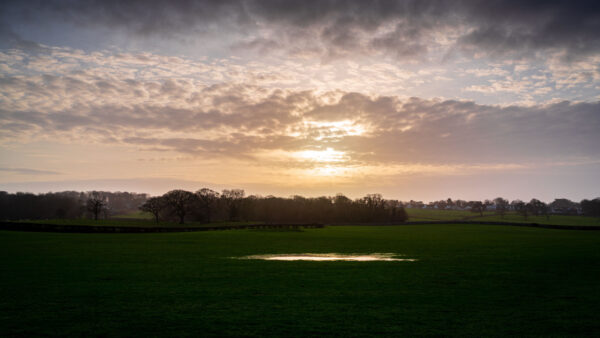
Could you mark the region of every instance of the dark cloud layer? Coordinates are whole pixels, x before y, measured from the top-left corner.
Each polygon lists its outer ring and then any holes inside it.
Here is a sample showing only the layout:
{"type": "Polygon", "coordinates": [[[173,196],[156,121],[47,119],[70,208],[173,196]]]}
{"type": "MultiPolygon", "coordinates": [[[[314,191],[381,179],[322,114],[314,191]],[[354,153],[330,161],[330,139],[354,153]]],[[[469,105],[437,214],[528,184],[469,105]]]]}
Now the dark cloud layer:
{"type": "Polygon", "coordinates": [[[122,29],[136,35],[169,37],[194,35],[208,38],[230,33],[241,38],[234,44],[243,48],[253,48],[268,52],[280,50],[297,54],[318,54],[329,57],[363,54],[382,53],[400,58],[416,58],[436,47],[438,35],[452,36],[449,48],[465,51],[482,51],[496,55],[512,53],[523,55],[549,50],[563,52],[568,58],[600,52],[600,3],[596,1],[449,1],[423,0],[397,1],[347,1],[325,0],[303,1],[150,1],[65,1],[49,0],[44,1],[5,1],[0,9],[9,23],[25,22],[36,24],[58,20],[84,26],[97,26],[122,29]]]}

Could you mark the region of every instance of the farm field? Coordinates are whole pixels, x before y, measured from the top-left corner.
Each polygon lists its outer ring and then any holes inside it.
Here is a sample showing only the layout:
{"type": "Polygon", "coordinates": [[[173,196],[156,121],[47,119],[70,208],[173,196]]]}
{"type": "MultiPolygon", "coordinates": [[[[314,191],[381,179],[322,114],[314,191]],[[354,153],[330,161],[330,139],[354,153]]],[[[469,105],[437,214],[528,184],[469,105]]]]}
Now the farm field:
{"type": "Polygon", "coordinates": [[[341,226],[295,231],[246,230],[160,234],[85,234],[0,232],[0,254],[3,276],[0,280],[0,336],[28,336],[32,335],[69,336],[212,336],[391,335],[503,336],[508,335],[591,336],[600,331],[600,250],[600,232],[475,225],[420,225],[416,226],[341,226]],[[418,260],[413,262],[327,262],[243,260],[230,258],[249,255],[286,253],[393,253],[418,260]]]}
{"type": "MultiPolygon", "coordinates": [[[[488,221],[499,222],[532,223],[555,225],[594,226],[600,226],[600,218],[595,217],[577,216],[552,215],[548,218],[545,216],[529,216],[525,219],[524,217],[513,212],[507,212],[503,218],[492,211],[486,211],[482,217],[479,213],[474,213],[469,211],[453,210],[419,209],[408,208],[406,210],[409,217],[408,221],[426,222],[433,221],[488,221]]],[[[157,224],[149,213],[137,212],[126,215],[118,215],[108,219],[103,219],[95,220],[87,218],[73,219],[53,219],[31,220],[23,220],[21,222],[63,225],[115,226],[126,227],[208,227],[240,225],[247,225],[265,223],[256,221],[239,221],[231,222],[223,221],[207,223],[194,221],[187,221],[182,225],[177,222],[169,221],[161,221],[157,224]]]]}
{"type": "MultiPolygon", "coordinates": [[[[427,209],[405,208],[406,211],[409,217],[409,221],[443,221],[462,220],[480,217],[480,213],[474,213],[470,211],[466,210],[449,210],[427,209]]],[[[490,211],[484,212],[484,216],[492,216],[496,214],[490,211]]]]}
{"type": "Polygon", "coordinates": [[[411,208],[406,209],[410,221],[458,221],[462,220],[477,221],[511,222],[522,223],[531,223],[561,225],[600,225],[600,218],[595,217],[562,215],[538,216],[529,215],[526,220],[522,215],[511,212],[506,213],[504,217],[499,216],[493,211],[485,211],[481,217],[479,213],[474,213],[469,211],[455,210],[418,209],[417,209],[411,208]]]}
{"type": "Polygon", "coordinates": [[[475,218],[472,220],[479,221],[491,221],[506,222],[529,223],[547,224],[572,225],[596,225],[600,225],[600,218],[596,217],[560,215],[550,215],[550,217],[542,216],[528,216],[526,220],[522,215],[518,215],[514,213],[509,213],[502,217],[498,215],[493,215],[475,218]]]}
{"type": "Polygon", "coordinates": [[[177,223],[179,222],[161,221],[157,223],[152,219],[102,219],[96,220],[85,218],[81,218],[79,219],[55,219],[33,220],[24,220],[21,222],[30,223],[50,224],[63,225],[77,225],[100,226],[140,227],[210,227],[236,225],[240,225],[259,224],[264,222],[242,222],[238,221],[234,222],[213,222],[209,223],[197,222],[191,222],[189,221],[182,224],[177,223]]]}

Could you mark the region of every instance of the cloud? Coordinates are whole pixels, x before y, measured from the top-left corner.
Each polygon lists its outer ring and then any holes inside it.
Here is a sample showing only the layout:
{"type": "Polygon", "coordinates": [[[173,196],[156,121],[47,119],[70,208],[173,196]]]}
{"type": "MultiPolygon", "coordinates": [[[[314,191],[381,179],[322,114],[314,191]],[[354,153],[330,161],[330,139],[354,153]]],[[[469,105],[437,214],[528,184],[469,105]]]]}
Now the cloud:
{"type": "MultiPolygon", "coordinates": [[[[0,113],[1,142],[24,139],[30,141],[44,139],[97,143],[116,143],[142,149],[181,153],[203,158],[228,157],[267,163],[282,163],[276,154],[288,154],[303,151],[322,151],[330,148],[342,153],[345,165],[395,165],[409,162],[425,164],[462,163],[488,165],[495,163],[519,163],[524,161],[584,158],[599,159],[600,102],[581,103],[563,102],[526,106],[504,106],[484,105],[469,101],[411,98],[340,91],[323,93],[307,90],[283,90],[251,85],[226,83],[205,86],[182,80],[118,80],[106,81],[93,76],[65,77],[65,76],[3,77],[0,87],[5,103],[0,113]],[[259,154],[272,153],[267,158],[259,154]],[[138,91],[147,92],[139,97],[138,91]]],[[[291,166],[306,167],[302,159],[286,159],[291,166]]]]}
{"type": "Polygon", "coordinates": [[[194,191],[202,187],[210,186],[214,189],[230,189],[234,187],[226,185],[215,185],[207,182],[190,180],[162,178],[144,178],[133,177],[125,179],[103,179],[81,180],[42,181],[28,182],[4,182],[0,183],[0,190],[6,191],[12,193],[23,191],[38,193],[45,193],[49,191],[124,191],[144,193],[148,193],[152,195],[161,195],[176,188],[194,191]]]}
{"type": "Polygon", "coordinates": [[[13,47],[29,51],[30,52],[42,52],[47,51],[47,48],[33,41],[28,40],[24,39],[12,30],[9,25],[1,21],[0,22],[0,45],[9,45],[13,47]]]}
{"type": "MultiPolygon", "coordinates": [[[[404,71],[387,62],[365,66],[349,62],[345,64],[350,77],[336,83],[337,66],[327,65],[313,69],[300,67],[296,63],[272,64],[258,62],[236,63],[230,59],[202,61],[151,54],[101,51],[90,53],[68,48],[50,47],[50,51],[38,54],[15,50],[0,52],[0,57],[14,72],[0,75],[0,144],[7,146],[14,143],[51,142],[92,145],[107,144],[141,151],[160,152],[166,156],[184,156],[199,159],[236,159],[266,167],[308,169],[330,164],[293,155],[307,152],[316,156],[330,148],[341,156],[344,167],[393,166],[398,168],[416,164],[438,168],[449,165],[453,168],[492,168],[497,165],[516,164],[534,161],[571,161],[599,159],[600,101],[580,102],[554,99],[551,104],[530,102],[526,106],[479,104],[471,100],[414,98],[367,90],[372,86],[392,85],[394,78],[409,81],[416,77],[434,77],[449,74],[437,69],[415,72],[404,71]],[[333,88],[315,86],[313,74],[320,74],[333,88]],[[263,73],[276,80],[255,81],[263,73]]],[[[573,63],[575,70],[571,72],[557,61],[553,61],[551,71],[535,73],[526,69],[523,75],[513,75],[502,66],[492,65],[489,69],[475,68],[472,73],[487,83],[463,87],[463,91],[525,95],[552,95],[557,93],[551,86],[562,78],[588,73],[593,80],[596,75],[593,63],[580,61],[573,63]]],[[[578,90],[590,84],[585,81],[572,88],[578,90]]]]}
{"type": "Polygon", "coordinates": [[[431,52],[459,50],[468,53],[484,53],[497,56],[506,56],[512,53],[516,56],[533,55],[539,52],[562,52],[565,60],[598,53],[600,49],[600,5],[595,1],[555,1],[535,2],[511,1],[463,1],[453,2],[429,0],[383,1],[344,1],[336,0],[302,1],[127,1],[80,1],[76,2],[52,0],[35,3],[5,0],[2,10],[8,23],[23,22],[33,25],[57,21],[84,27],[122,30],[137,36],[188,39],[193,36],[202,40],[231,40],[231,45],[240,48],[252,48],[264,53],[282,52],[298,56],[318,56],[326,59],[361,55],[382,54],[401,59],[419,59],[431,52]]]}
{"type": "Polygon", "coordinates": [[[26,168],[8,168],[0,167],[0,172],[5,172],[17,174],[22,175],[61,175],[61,173],[53,171],[41,170],[26,168]]]}

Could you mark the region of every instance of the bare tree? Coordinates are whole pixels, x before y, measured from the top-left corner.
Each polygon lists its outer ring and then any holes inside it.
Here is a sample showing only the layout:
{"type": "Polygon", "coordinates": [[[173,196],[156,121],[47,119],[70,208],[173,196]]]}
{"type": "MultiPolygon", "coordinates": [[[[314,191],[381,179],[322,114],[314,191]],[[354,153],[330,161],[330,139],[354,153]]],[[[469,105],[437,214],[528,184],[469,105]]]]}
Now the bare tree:
{"type": "Polygon", "coordinates": [[[226,189],[222,191],[221,197],[225,202],[227,206],[229,214],[229,220],[231,221],[237,218],[241,204],[241,202],[244,197],[245,193],[243,189],[234,189],[228,190],[226,189]]]}
{"type": "Polygon", "coordinates": [[[205,210],[207,223],[211,223],[211,213],[215,203],[219,200],[219,193],[210,189],[206,188],[202,188],[196,192],[196,196],[197,196],[202,208],[205,210]]]}
{"type": "Polygon", "coordinates": [[[486,205],[480,201],[472,201],[471,204],[471,211],[474,212],[479,212],[481,217],[482,215],[483,217],[483,212],[485,211],[486,207],[486,205]]]}
{"type": "Polygon", "coordinates": [[[92,213],[94,216],[94,220],[98,220],[98,215],[106,208],[107,204],[104,197],[98,192],[94,191],[90,193],[86,203],[86,207],[88,211],[92,213]]]}
{"type": "Polygon", "coordinates": [[[401,202],[397,200],[386,200],[385,203],[386,208],[388,211],[389,221],[394,222],[404,222],[408,220],[408,215],[405,210],[402,202],[401,202]]]}
{"type": "Polygon", "coordinates": [[[363,196],[363,200],[366,206],[370,209],[374,209],[379,208],[384,206],[385,201],[382,196],[381,194],[377,193],[373,194],[367,194],[364,198],[363,196]]]}
{"type": "Polygon", "coordinates": [[[548,208],[547,204],[537,199],[532,199],[527,205],[531,212],[536,216],[543,215],[549,218],[548,209],[548,208]]]}
{"type": "Polygon", "coordinates": [[[600,217],[600,198],[596,198],[592,200],[585,199],[580,202],[581,210],[581,211],[584,215],[589,216],[600,217]]]}
{"type": "Polygon", "coordinates": [[[493,200],[496,207],[496,213],[499,214],[503,219],[505,214],[508,209],[509,205],[509,201],[500,197],[499,197],[493,200]]]}
{"type": "Polygon", "coordinates": [[[521,214],[526,220],[528,217],[528,210],[527,206],[523,201],[519,200],[513,200],[511,203],[512,208],[519,214],[521,214]]]}
{"type": "Polygon", "coordinates": [[[451,198],[447,198],[446,203],[447,207],[451,209],[453,209],[455,205],[455,203],[451,198]]]}
{"type": "Polygon", "coordinates": [[[159,223],[159,216],[161,211],[165,209],[166,203],[165,199],[162,197],[152,197],[147,200],[143,205],[138,208],[143,211],[152,213],[154,215],[156,223],[159,223]]]}
{"type": "Polygon", "coordinates": [[[578,207],[577,203],[565,198],[557,198],[553,202],[549,204],[550,211],[553,213],[568,215],[575,215],[579,213],[577,211],[578,207]]]}
{"type": "Polygon", "coordinates": [[[186,215],[191,209],[196,199],[196,195],[188,191],[182,190],[172,190],[163,195],[167,206],[171,207],[173,212],[178,216],[180,224],[183,224],[186,215]]]}

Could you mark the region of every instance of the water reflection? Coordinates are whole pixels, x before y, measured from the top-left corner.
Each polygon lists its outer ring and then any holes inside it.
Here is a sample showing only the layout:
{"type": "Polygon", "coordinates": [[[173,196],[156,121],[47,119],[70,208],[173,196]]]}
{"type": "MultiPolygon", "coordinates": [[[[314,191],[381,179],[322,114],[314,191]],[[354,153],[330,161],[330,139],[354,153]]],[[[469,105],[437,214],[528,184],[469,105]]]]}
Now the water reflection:
{"type": "Polygon", "coordinates": [[[277,254],[255,255],[240,257],[235,257],[239,259],[252,259],[269,260],[292,261],[304,260],[305,261],[359,261],[363,262],[370,261],[415,261],[418,259],[408,258],[395,258],[400,255],[389,253],[356,254],[322,253],[318,254],[308,253],[302,253],[300,254],[277,254]]]}

